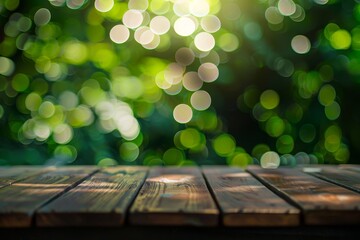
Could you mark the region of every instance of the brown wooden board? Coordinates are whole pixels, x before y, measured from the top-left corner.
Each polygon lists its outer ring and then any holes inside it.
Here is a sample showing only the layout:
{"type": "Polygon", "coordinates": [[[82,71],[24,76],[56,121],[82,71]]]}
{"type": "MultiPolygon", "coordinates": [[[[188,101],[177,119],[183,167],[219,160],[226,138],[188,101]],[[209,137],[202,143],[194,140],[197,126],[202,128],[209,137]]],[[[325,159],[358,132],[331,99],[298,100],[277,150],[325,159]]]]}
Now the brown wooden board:
{"type": "Polygon", "coordinates": [[[211,190],[214,194],[222,213],[223,224],[226,226],[262,226],[266,227],[283,226],[294,226],[299,225],[300,219],[300,211],[272,192],[250,174],[245,172],[239,168],[235,168],[217,166],[213,167],[204,167],[203,172],[211,190]]]}
{"type": "Polygon", "coordinates": [[[360,170],[360,164],[343,164],[339,165],[339,168],[348,170],[358,172],[359,174],[360,170]]]}
{"type": "Polygon", "coordinates": [[[7,187],[0,189],[0,227],[27,227],[31,225],[31,222],[34,211],[66,190],[77,184],[90,174],[94,172],[97,168],[81,166],[83,167],[60,167],[53,171],[48,172],[30,177],[22,181],[13,184],[7,187]]]}
{"type": "Polygon", "coordinates": [[[360,173],[359,173],[352,171],[341,169],[337,167],[321,167],[323,168],[318,168],[318,171],[307,171],[307,169],[304,169],[303,171],[310,174],[325,180],[344,187],[360,193],[360,173]]]}
{"type": "Polygon", "coordinates": [[[130,210],[129,219],[130,224],[139,225],[182,225],[205,226],[213,226],[218,224],[219,212],[208,190],[204,179],[199,168],[191,167],[176,168],[172,167],[162,168],[150,168],[149,174],[134,203],[130,210]]]}
{"type": "Polygon", "coordinates": [[[0,188],[4,187],[31,176],[35,175],[44,171],[47,171],[51,169],[50,167],[27,166],[18,166],[16,167],[0,167],[0,188]]]}
{"type": "Polygon", "coordinates": [[[352,191],[301,172],[299,169],[262,169],[259,167],[250,167],[247,169],[266,185],[278,193],[292,201],[300,207],[303,211],[304,223],[310,225],[335,225],[356,224],[360,224],[360,195],[352,191]]]}
{"type": "Polygon", "coordinates": [[[43,207],[36,214],[36,225],[41,226],[121,226],[124,222],[126,211],[132,201],[145,180],[147,170],[143,167],[109,167],[103,169],[82,182],[77,186],[43,207]]]}

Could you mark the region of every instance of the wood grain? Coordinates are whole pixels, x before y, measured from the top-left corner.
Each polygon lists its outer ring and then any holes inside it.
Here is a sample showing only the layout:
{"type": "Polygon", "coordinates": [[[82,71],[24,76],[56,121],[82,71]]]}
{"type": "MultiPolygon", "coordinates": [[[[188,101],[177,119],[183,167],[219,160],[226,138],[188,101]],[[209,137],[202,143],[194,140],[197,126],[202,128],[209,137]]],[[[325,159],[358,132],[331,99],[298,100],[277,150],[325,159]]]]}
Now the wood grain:
{"type": "Polygon", "coordinates": [[[338,166],[342,169],[344,169],[360,173],[360,164],[342,164],[338,166]]]}
{"type": "Polygon", "coordinates": [[[214,201],[206,186],[205,181],[199,169],[194,167],[174,168],[151,168],[148,176],[136,199],[130,211],[129,218],[130,223],[136,225],[182,225],[205,226],[214,226],[218,224],[219,213],[214,201]]]}
{"type": "MultiPolygon", "coordinates": [[[[311,171],[307,173],[320,178],[326,181],[339,185],[357,192],[360,193],[360,174],[356,172],[347,170],[341,169],[337,167],[323,167],[318,169],[320,170],[318,171],[311,171]]],[[[305,168],[304,172],[308,172],[306,170],[305,168]]]]}
{"type": "Polygon", "coordinates": [[[26,166],[19,166],[15,167],[0,167],[0,188],[4,187],[26,178],[51,169],[50,167],[27,166],[26,166]]]}
{"type": "Polygon", "coordinates": [[[44,204],[53,199],[66,190],[77,184],[90,174],[94,172],[97,168],[81,166],[82,167],[60,167],[53,171],[48,172],[30,177],[22,181],[14,183],[10,186],[0,189],[0,227],[30,227],[33,214],[35,210],[44,204]]]}
{"type": "Polygon", "coordinates": [[[216,199],[221,209],[223,222],[224,226],[263,226],[267,227],[282,226],[294,226],[299,225],[300,219],[300,211],[272,192],[252,176],[239,168],[233,168],[217,166],[213,167],[204,167],[203,172],[216,199]]]}
{"type": "Polygon", "coordinates": [[[109,167],[103,169],[82,182],[77,186],[43,207],[36,214],[36,225],[41,226],[118,226],[123,225],[125,218],[126,211],[132,201],[145,180],[147,169],[143,167],[109,167]]]}
{"type": "Polygon", "coordinates": [[[247,169],[266,185],[284,197],[292,201],[302,209],[305,224],[312,225],[335,225],[356,224],[360,224],[360,195],[354,192],[331,183],[322,180],[304,173],[297,169],[262,169],[259,167],[251,167],[247,169]]]}

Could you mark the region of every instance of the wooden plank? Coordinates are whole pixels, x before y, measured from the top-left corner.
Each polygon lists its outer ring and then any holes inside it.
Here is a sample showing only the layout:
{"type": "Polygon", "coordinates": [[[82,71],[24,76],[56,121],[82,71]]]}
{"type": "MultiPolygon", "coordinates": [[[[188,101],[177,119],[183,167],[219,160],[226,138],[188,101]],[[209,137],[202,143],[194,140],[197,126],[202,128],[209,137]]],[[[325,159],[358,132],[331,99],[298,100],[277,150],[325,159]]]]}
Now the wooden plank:
{"type": "Polygon", "coordinates": [[[18,166],[14,167],[1,167],[0,170],[0,188],[7,186],[31,176],[38,174],[45,171],[48,171],[52,168],[48,167],[30,166],[18,166]]]}
{"type": "Polygon", "coordinates": [[[36,214],[36,225],[41,226],[118,226],[123,225],[125,218],[125,214],[127,209],[142,185],[146,177],[147,169],[143,167],[111,167],[103,169],[82,182],[77,186],[43,207],[36,214]]]}
{"type": "Polygon", "coordinates": [[[312,225],[335,225],[360,224],[360,195],[354,192],[331,183],[322,180],[304,173],[297,169],[262,169],[259,167],[249,167],[248,170],[262,182],[275,191],[297,204],[303,211],[305,224],[312,225]]]}
{"type": "Polygon", "coordinates": [[[303,169],[303,171],[327,181],[341,186],[357,192],[360,193],[360,174],[356,172],[346,170],[338,168],[339,167],[321,167],[323,168],[318,168],[318,171],[313,171],[313,170],[309,172],[307,168],[303,169]]]}
{"type": "Polygon", "coordinates": [[[360,164],[342,164],[338,166],[342,169],[350,170],[351,171],[358,172],[359,174],[360,170],[360,164]]]}
{"type": "Polygon", "coordinates": [[[222,213],[223,224],[226,226],[263,226],[267,227],[282,226],[294,226],[299,225],[300,219],[300,211],[272,192],[252,176],[239,168],[234,168],[217,166],[215,167],[204,167],[203,172],[217,201],[222,213]]]}
{"type": "Polygon", "coordinates": [[[178,168],[171,167],[163,168],[150,168],[149,175],[135,200],[134,204],[131,208],[129,218],[130,223],[136,225],[182,225],[205,226],[213,226],[218,224],[219,212],[211,195],[207,188],[205,181],[199,169],[194,167],[178,168]]]}
{"type": "Polygon", "coordinates": [[[35,210],[44,204],[53,199],[66,190],[77,184],[90,174],[94,172],[97,168],[81,166],[83,167],[60,167],[53,171],[48,172],[31,177],[19,182],[17,182],[7,187],[0,189],[0,227],[27,227],[31,225],[32,216],[35,210]]]}

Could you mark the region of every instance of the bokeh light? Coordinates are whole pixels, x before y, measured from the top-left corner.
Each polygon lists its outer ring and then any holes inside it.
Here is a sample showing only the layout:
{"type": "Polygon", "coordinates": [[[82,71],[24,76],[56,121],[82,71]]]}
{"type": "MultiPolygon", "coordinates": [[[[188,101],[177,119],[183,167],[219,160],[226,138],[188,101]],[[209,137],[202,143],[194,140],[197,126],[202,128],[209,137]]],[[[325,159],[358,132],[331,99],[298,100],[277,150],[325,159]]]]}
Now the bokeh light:
{"type": "Polygon", "coordinates": [[[163,155],[163,161],[164,161],[166,165],[179,165],[184,159],[185,161],[185,156],[183,152],[180,150],[175,148],[171,148],[167,150],[166,150],[163,155]]]}
{"type": "Polygon", "coordinates": [[[137,10],[131,10],[133,9],[126,11],[123,16],[123,24],[127,27],[133,29],[139,27],[142,23],[144,19],[144,18],[141,12],[137,10]]]}
{"type": "Polygon", "coordinates": [[[219,71],[216,65],[212,63],[202,63],[198,69],[199,78],[205,82],[212,82],[216,80],[219,76],[219,71]]]}
{"type": "Polygon", "coordinates": [[[199,132],[196,129],[192,128],[188,128],[180,132],[180,139],[179,139],[182,146],[189,149],[193,149],[197,147],[200,144],[201,140],[201,136],[199,132]]]}
{"type": "Polygon", "coordinates": [[[340,49],[339,50],[343,49],[347,49],[350,47],[351,43],[351,36],[349,32],[345,30],[341,29],[340,29],[331,34],[330,39],[331,46],[336,49],[340,49]]]}
{"type": "Polygon", "coordinates": [[[297,35],[292,39],[291,44],[292,49],[297,53],[302,54],[308,53],[310,51],[311,45],[309,39],[305,36],[301,35],[297,35]]]}
{"type": "Polygon", "coordinates": [[[123,25],[120,24],[113,27],[110,32],[110,38],[113,42],[118,43],[123,43],[127,41],[129,39],[130,33],[127,27],[123,25]]]}
{"type": "Polygon", "coordinates": [[[158,0],[152,0],[150,3],[150,8],[153,13],[156,14],[160,15],[164,14],[168,12],[170,8],[170,3],[168,1],[158,0]]]}
{"type": "Polygon", "coordinates": [[[282,23],[282,22],[284,18],[282,14],[279,11],[277,7],[271,6],[273,7],[269,7],[265,12],[265,17],[268,22],[272,24],[278,24],[282,23]]]}
{"type": "Polygon", "coordinates": [[[168,32],[170,28],[170,23],[168,19],[166,17],[162,16],[157,16],[153,18],[150,23],[150,29],[155,33],[159,35],[160,35],[164,34],[168,32]]]}
{"type": "Polygon", "coordinates": [[[196,35],[194,41],[195,45],[200,51],[204,51],[205,52],[209,51],[214,48],[215,44],[215,40],[213,36],[210,34],[206,32],[201,32],[196,35]]]}
{"type": "Polygon", "coordinates": [[[40,8],[42,9],[37,10],[35,14],[34,15],[34,23],[39,26],[45,25],[49,22],[51,18],[51,14],[49,10],[45,8],[40,8]]]}
{"type": "Polygon", "coordinates": [[[107,166],[122,164],[137,165],[167,165],[172,166],[225,164],[242,167],[255,163],[272,168],[282,165],[291,166],[299,164],[356,162],[360,157],[360,146],[358,121],[360,114],[357,109],[360,71],[360,8],[357,2],[319,0],[307,1],[283,0],[266,1],[198,0],[129,0],[125,1],[103,0],[49,0],[49,2],[8,0],[0,2],[2,34],[0,38],[0,130],[3,134],[0,144],[0,165],[23,164],[92,164],[107,166]],[[28,150],[36,154],[27,156],[28,150]]]}
{"type": "Polygon", "coordinates": [[[194,109],[201,111],[205,110],[210,107],[211,103],[211,97],[209,93],[203,90],[202,90],[194,92],[191,96],[191,105],[192,105],[194,109]]]}
{"type": "Polygon", "coordinates": [[[321,104],[325,106],[327,106],[333,103],[336,97],[336,91],[332,85],[326,84],[321,88],[319,92],[318,99],[321,104]]]}
{"type": "Polygon", "coordinates": [[[179,49],[178,49],[175,54],[175,58],[178,63],[182,65],[187,66],[193,63],[194,59],[195,59],[195,55],[193,51],[189,48],[184,47],[179,49]]]}
{"type": "Polygon", "coordinates": [[[144,11],[148,8],[149,4],[148,0],[129,0],[128,3],[129,10],[130,9],[136,9],[134,10],[144,11]]]}
{"type": "Polygon", "coordinates": [[[15,65],[12,60],[5,57],[0,57],[0,74],[6,76],[10,76],[13,72],[15,69],[15,65]]]}
{"type": "Polygon", "coordinates": [[[202,86],[203,85],[203,81],[200,78],[197,72],[187,72],[183,77],[183,84],[184,88],[185,88],[190,91],[195,91],[199,90],[202,86]]]}
{"type": "Polygon", "coordinates": [[[195,1],[192,1],[189,5],[189,7],[190,13],[197,17],[202,17],[206,16],[209,12],[210,8],[208,3],[207,0],[199,0],[195,1]]]}
{"type": "Polygon", "coordinates": [[[125,142],[123,143],[122,143],[119,150],[120,156],[121,159],[127,162],[132,162],[136,160],[139,155],[139,150],[138,146],[134,143],[130,142],[125,142]]]}
{"type": "Polygon", "coordinates": [[[236,145],[235,141],[233,137],[227,134],[222,134],[214,139],[213,141],[213,145],[214,149],[218,155],[223,156],[228,156],[233,153],[236,147],[236,145]]]}
{"type": "Polygon", "coordinates": [[[226,52],[231,52],[236,50],[239,46],[239,41],[237,36],[233,34],[229,33],[226,33],[222,35],[221,36],[219,39],[219,44],[220,48],[226,52]]]}
{"type": "Polygon", "coordinates": [[[277,93],[273,90],[267,90],[263,92],[260,97],[260,102],[263,107],[267,109],[273,109],[277,107],[279,103],[279,97],[277,93]]]}
{"type": "Polygon", "coordinates": [[[279,0],[278,3],[278,8],[280,13],[285,16],[289,16],[293,15],[296,11],[296,4],[291,0],[279,0]]]}
{"type": "Polygon", "coordinates": [[[221,22],[217,16],[211,15],[207,15],[201,19],[201,25],[202,29],[206,31],[206,32],[213,33],[217,32],[221,27],[221,22]]]}
{"type": "Polygon", "coordinates": [[[271,169],[279,167],[280,163],[280,159],[279,155],[275,152],[271,151],[268,151],[261,156],[260,163],[263,168],[269,168],[271,169]]]}
{"type": "Polygon", "coordinates": [[[95,0],[94,4],[96,9],[101,12],[107,12],[111,10],[113,8],[114,4],[114,0],[95,0]]]}
{"type": "Polygon", "coordinates": [[[188,17],[181,17],[176,20],[174,25],[174,29],[177,34],[181,36],[190,36],[196,29],[196,24],[194,20],[192,18],[188,17]]]}
{"type": "Polygon", "coordinates": [[[173,112],[173,116],[176,121],[180,123],[187,123],[191,120],[193,115],[191,107],[185,104],[179,104],[179,105],[175,107],[173,112]]]}

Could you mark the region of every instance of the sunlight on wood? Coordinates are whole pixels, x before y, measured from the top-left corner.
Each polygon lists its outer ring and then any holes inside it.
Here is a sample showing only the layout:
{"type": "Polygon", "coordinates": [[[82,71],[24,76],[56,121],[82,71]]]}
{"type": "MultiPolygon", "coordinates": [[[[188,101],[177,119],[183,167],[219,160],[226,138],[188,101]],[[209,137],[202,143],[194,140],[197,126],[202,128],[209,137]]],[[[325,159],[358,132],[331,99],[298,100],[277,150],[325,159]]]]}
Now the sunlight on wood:
{"type": "Polygon", "coordinates": [[[150,177],[147,181],[152,182],[156,182],[173,183],[183,183],[191,181],[194,177],[190,175],[180,175],[170,174],[168,175],[163,175],[151,178],[150,177]]]}

